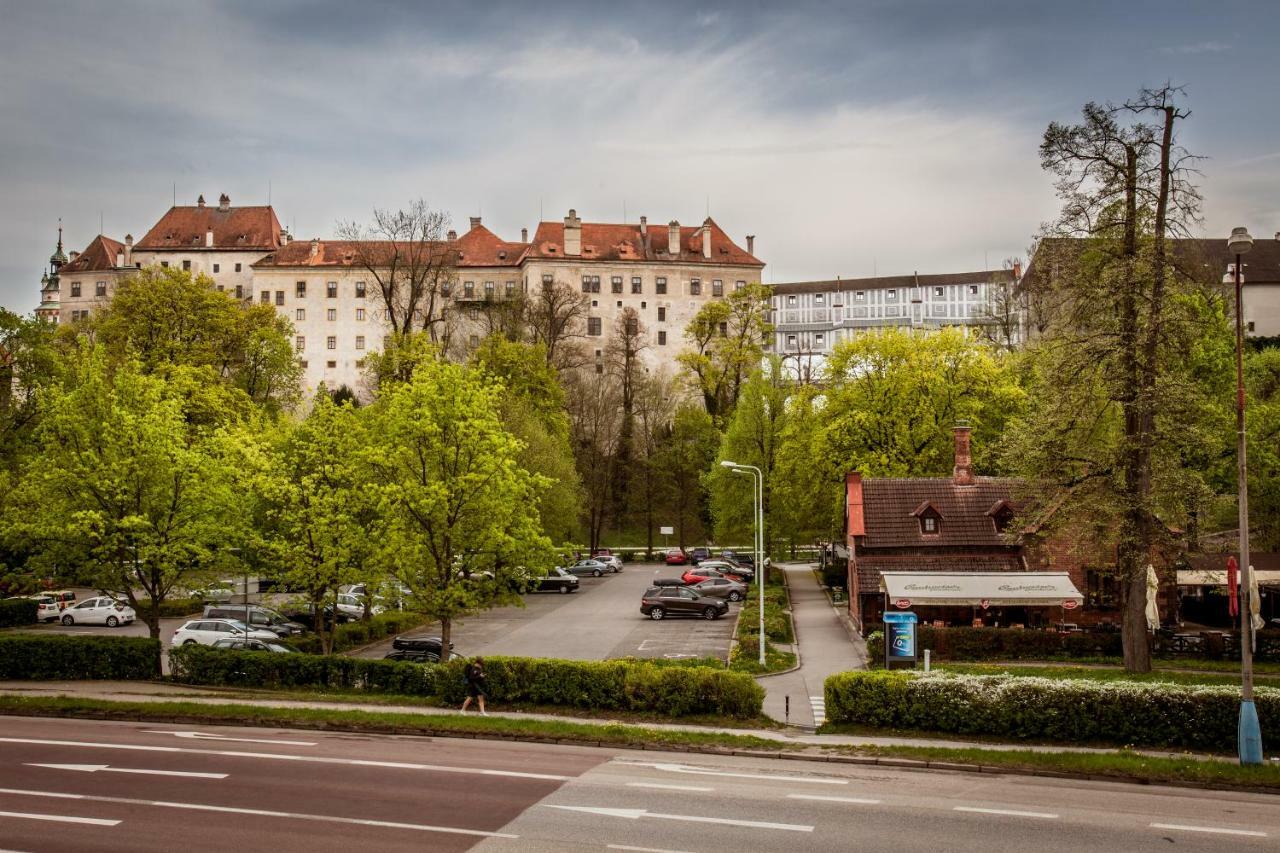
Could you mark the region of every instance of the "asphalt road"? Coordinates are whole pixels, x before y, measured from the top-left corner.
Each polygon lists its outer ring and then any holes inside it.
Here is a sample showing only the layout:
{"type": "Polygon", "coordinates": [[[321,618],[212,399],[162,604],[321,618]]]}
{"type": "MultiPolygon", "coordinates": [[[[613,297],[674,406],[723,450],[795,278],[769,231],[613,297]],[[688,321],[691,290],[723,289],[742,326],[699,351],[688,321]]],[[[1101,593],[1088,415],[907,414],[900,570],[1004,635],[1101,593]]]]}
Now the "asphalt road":
{"type": "MultiPolygon", "coordinates": [[[[525,607],[499,607],[453,624],[455,652],[465,655],[508,655],[589,660],[629,657],[652,658],[710,657],[727,658],[739,604],[731,605],[727,616],[711,621],[693,618],[669,619],[654,623],[639,612],[640,599],[655,577],[678,577],[683,569],[655,564],[628,564],[622,573],[580,578],[580,590],[573,594],[531,593],[524,596],[525,607]]],[[[361,657],[381,657],[390,649],[390,641],[360,651],[361,657]]]]}
{"type": "Polygon", "coordinates": [[[1280,834],[1280,800],[1271,796],[996,775],[898,770],[788,761],[466,740],[354,735],[268,729],[6,718],[0,737],[0,844],[8,851],[219,850],[324,853],[328,851],[588,851],[621,850],[703,853],[758,851],[1026,851],[1030,850],[1119,851],[1273,849],[1280,834]]]}

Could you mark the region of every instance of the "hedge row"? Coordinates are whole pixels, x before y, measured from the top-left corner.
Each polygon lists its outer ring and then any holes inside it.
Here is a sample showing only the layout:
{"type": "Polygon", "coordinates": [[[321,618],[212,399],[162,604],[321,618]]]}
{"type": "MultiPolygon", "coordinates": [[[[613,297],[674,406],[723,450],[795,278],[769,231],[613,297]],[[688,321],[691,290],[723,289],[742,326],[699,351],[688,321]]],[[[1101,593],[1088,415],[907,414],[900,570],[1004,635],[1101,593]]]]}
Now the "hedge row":
{"type": "Polygon", "coordinates": [[[0,638],[0,679],[61,680],[84,679],[149,679],[157,676],[160,650],[160,641],[147,638],[82,635],[60,635],[18,634],[0,638]]]}
{"type": "MultiPolygon", "coordinates": [[[[502,703],[542,705],[594,710],[651,712],[670,716],[715,715],[748,718],[760,715],[764,692],[750,676],[707,667],[664,666],[645,661],[572,661],[549,659],[495,657],[484,660],[491,701],[502,703]]],[[[174,679],[189,684],[273,688],[316,687],[429,697],[448,703],[461,703],[465,693],[463,670],[467,661],[460,659],[437,665],[328,656],[233,652],[192,645],[171,649],[170,658],[174,679]]]]}
{"type": "Polygon", "coordinates": [[[6,627],[21,626],[33,624],[37,621],[38,605],[35,600],[23,598],[0,600],[0,627],[6,627]]]}
{"type": "MultiPolygon", "coordinates": [[[[1233,686],[1197,686],[1155,682],[1103,682],[1080,679],[1050,679],[1001,675],[975,676],[876,671],[842,673],[828,678],[825,685],[825,708],[828,721],[888,729],[900,729],[1076,743],[1101,742],[1123,745],[1148,745],[1223,751],[1235,750],[1240,690],[1233,686]]],[[[1266,749],[1280,747],[1280,689],[1257,688],[1255,698],[1266,749]]]]}
{"type": "MultiPolygon", "coordinates": [[[[1120,657],[1123,653],[1120,633],[1058,633],[1040,630],[959,627],[941,628],[919,625],[917,629],[917,646],[922,655],[924,649],[930,649],[933,660],[976,661],[1042,660],[1059,658],[1120,657]]],[[[884,659],[883,633],[874,631],[867,639],[868,658],[873,664],[882,664],[884,659]]]]}
{"type": "MultiPolygon", "coordinates": [[[[335,630],[333,641],[333,652],[339,652],[365,645],[419,626],[424,622],[423,618],[420,614],[398,611],[394,611],[373,616],[368,622],[358,621],[338,625],[335,630]]],[[[308,636],[288,639],[288,644],[305,653],[318,653],[322,650],[319,638],[312,634],[308,636]]]]}

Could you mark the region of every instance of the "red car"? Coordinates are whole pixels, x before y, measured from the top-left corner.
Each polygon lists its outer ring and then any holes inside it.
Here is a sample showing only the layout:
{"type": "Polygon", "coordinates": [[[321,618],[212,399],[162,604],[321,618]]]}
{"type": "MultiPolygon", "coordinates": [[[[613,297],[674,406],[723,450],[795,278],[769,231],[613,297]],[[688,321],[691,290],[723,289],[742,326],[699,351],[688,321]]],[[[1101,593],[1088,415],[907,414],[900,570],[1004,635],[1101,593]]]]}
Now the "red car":
{"type": "Polygon", "coordinates": [[[749,582],[743,576],[735,574],[730,570],[718,567],[700,567],[687,569],[682,576],[682,580],[687,584],[691,585],[699,583],[708,578],[724,577],[744,584],[749,582]]]}
{"type": "Polygon", "coordinates": [[[687,562],[687,557],[683,551],[679,549],[669,549],[665,555],[665,561],[666,565],[685,565],[687,562]]]}

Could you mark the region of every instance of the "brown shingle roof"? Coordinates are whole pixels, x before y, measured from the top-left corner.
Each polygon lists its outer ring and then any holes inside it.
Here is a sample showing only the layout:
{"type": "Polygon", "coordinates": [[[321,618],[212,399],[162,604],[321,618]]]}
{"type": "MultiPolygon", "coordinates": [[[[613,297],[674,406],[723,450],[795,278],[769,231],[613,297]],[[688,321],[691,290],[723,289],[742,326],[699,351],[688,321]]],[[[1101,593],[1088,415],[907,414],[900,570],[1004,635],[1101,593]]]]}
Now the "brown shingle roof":
{"type": "Polygon", "coordinates": [[[1022,483],[1015,479],[976,477],[972,485],[957,485],[952,478],[868,478],[863,481],[863,514],[866,534],[861,543],[866,548],[914,547],[919,548],[978,547],[1000,548],[1009,547],[995,527],[989,511],[1001,501],[1013,501],[1013,490],[1022,483]],[[919,518],[913,513],[926,502],[935,507],[941,516],[939,534],[922,534],[919,518]]]}
{"type": "MultiPolygon", "coordinates": [[[[651,224],[647,226],[648,250],[638,224],[581,223],[583,253],[579,257],[584,260],[629,261],[668,261],[692,264],[738,265],[764,267],[763,263],[733,242],[713,220],[708,219],[709,226],[680,226],[680,245],[670,252],[667,224],[651,224]],[[703,241],[709,229],[712,255],[709,259],[703,256],[703,241]]],[[[539,223],[529,250],[530,257],[556,259],[564,257],[564,223],[543,221],[539,223]]]]}
{"type": "Polygon", "coordinates": [[[824,293],[857,290],[869,290],[952,285],[961,284],[975,284],[1013,281],[1013,273],[1009,269],[981,271],[919,275],[906,275],[782,283],[776,283],[771,286],[776,294],[824,293]]]}
{"type": "MultiPolygon", "coordinates": [[[[390,241],[361,241],[325,240],[315,241],[316,251],[312,252],[313,240],[295,240],[253,264],[254,269],[277,267],[362,267],[364,257],[385,257],[388,261],[398,246],[390,241]]],[[[430,243],[427,250],[433,253],[451,251],[458,253],[455,262],[459,268],[491,267],[518,267],[528,248],[528,244],[503,241],[487,228],[478,225],[452,243],[443,240],[430,243]]],[[[423,245],[405,242],[399,245],[399,250],[406,253],[423,249],[423,245]]]]}
{"type": "Polygon", "coordinates": [[[72,274],[95,271],[108,271],[116,268],[117,254],[124,251],[124,244],[99,234],[76,258],[60,268],[60,275],[72,274]]]}
{"type": "Polygon", "coordinates": [[[269,206],[252,206],[230,207],[225,210],[210,206],[179,207],[175,205],[160,219],[135,246],[135,250],[151,251],[176,250],[197,250],[205,248],[207,230],[212,229],[214,235],[213,248],[222,250],[237,249],[270,251],[280,248],[282,229],[273,208],[269,206]]]}

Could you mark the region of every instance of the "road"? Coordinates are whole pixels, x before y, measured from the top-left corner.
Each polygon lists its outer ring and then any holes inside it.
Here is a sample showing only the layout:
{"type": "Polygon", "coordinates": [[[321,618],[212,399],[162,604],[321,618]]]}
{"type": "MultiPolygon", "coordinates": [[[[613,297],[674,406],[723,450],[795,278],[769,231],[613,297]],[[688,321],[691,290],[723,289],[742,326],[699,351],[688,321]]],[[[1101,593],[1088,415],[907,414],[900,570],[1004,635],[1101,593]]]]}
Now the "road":
{"type": "Polygon", "coordinates": [[[1271,796],[1012,776],[958,773],[491,741],[357,735],[254,728],[178,726],[8,717],[0,735],[0,844],[9,851],[72,851],[210,849],[246,851],[485,851],[489,853],[623,850],[702,853],[756,851],[939,850],[1022,851],[1030,850],[1117,851],[1273,849],[1280,834],[1280,800],[1271,796]]]}
{"type": "MultiPolygon", "coordinates": [[[[671,619],[653,623],[639,612],[640,599],[655,577],[679,577],[682,568],[651,564],[628,564],[622,573],[580,578],[580,591],[572,594],[530,593],[524,597],[525,606],[496,608],[457,622],[453,627],[455,652],[465,655],[506,655],[591,660],[628,657],[655,658],[706,657],[727,658],[739,604],[731,605],[728,615],[712,622],[700,619],[671,619]]],[[[362,657],[382,657],[390,647],[390,640],[359,652],[362,657]]]]}

